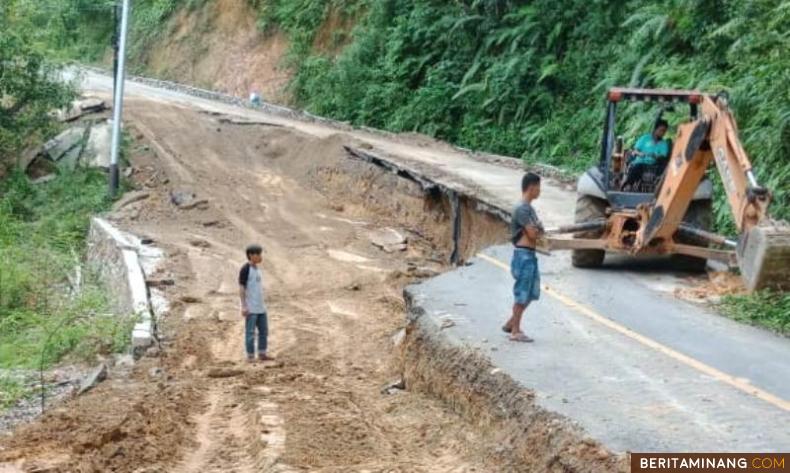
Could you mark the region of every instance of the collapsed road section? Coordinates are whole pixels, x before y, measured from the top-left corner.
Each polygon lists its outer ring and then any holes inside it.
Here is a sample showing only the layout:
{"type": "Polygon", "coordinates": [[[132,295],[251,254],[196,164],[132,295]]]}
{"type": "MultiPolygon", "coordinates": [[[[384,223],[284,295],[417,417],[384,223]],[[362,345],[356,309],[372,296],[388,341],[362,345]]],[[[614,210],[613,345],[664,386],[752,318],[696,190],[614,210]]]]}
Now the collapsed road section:
{"type": "Polygon", "coordinates": [[[790,345],[785,338],[724,319],[702,306],[679,302],[678,310],[668,310],[668,295],[643,284],[631,287],[627,297],[617,298],[615,288],[628,286],[628,270],[650,270],[652,264],[661,270],[662,261],[614,263],[614,270],[582,271],[572,269],[567,255],[557,254],[544,259],[544,299],[529,308],[525,326],[539,341],[529,346],[507,343],[499,327],[507,318],[511,303],[508,246],[494,246],[477,255],[473,252],[506,239],[502,236],[481,241],[472,237],[499,223],[502,231],[509,220],[506,210],[481,199],[473,187],[433,177],[404,160],[346,147],[350,155],[420,185],[427,195],[442,195],[447,202],[463,202],[462,211],[452,211],[448,221],[453,256],[460,249],[465,266],[405,289],[409,326],[401,352],[406,385],[442,398],[483,425],[494,426],[526,466],[540,470],[555,462],[573,471],[580,459],[586,465],[610,461],[609,452],[652,451],[681,451],[692,445],[704,451],[730,451],[744,448],[757,451],[778,451],[790,443],[790,435],[776,419],[790,420],[790,388],[783,380],[790,376],[790,365],[777,360],[790,360],[790,345]],[[488,225],[463,221],[483,217],[488,225]]]}
{"type": "MultiPolygon", "coordinates": [[[[442,252],[444,262],[454,259],[472,264],[406,290],[411,322],[404,346],[402,370],[408,387],[438,396],[495,435],[547,425],[540,419],[549,419],[545,443],[530,441],[513,450],[519,463],[550,470],[555,463],[571,468],[575,457],[607,469],[623,466],[621,453],[633,450],[684,450],[690,445],[707,445],[711,451],[738,448],[769,450],[788,444],[787,433],[769,420],[787,417],[788,378],[790,346],[784,338],[721,318],[707,308],[677,299],[673,290],[687,283],[684,275],[670,272],[665,261],[611,260],[602,270],[572,270],[567,254],[542,258],[546,285],[543,299],[527,311],[526,327],[538,340],[533,346],[509,345],[498,328],[509,313],[511,280],[502,267],[509,261],[506,248],[493,248],[477,258],[479,250],[506,241],[509,207],[519,199],[519,171],[476,161],[462,154],[333,132],[307,138],[314,128],[258,127],[255,152],[267,156],[267,165],[282,175],[318,190],[346,214],[355,216],[354,203],[427,239],[442,252]],[[492,416],[480,415],[520,392],[531,404],[514,404],[492,416]],[[749,431],[752,418],[765,419],[761,432],[749,431]],[[491,389],[475,381],[491,379],[508,389],[491,389]],[[441,366],[439,360],[472,360],[457,367],[441,366]]],[[[570,223],[573,194],[547,182],[536,207],[547,226],[570,223]]],[[[239,130],[222,127],[224,137],[243,143],[239,130]]],[[[247,152],[249,145],[224,153],[247,152]]]]}

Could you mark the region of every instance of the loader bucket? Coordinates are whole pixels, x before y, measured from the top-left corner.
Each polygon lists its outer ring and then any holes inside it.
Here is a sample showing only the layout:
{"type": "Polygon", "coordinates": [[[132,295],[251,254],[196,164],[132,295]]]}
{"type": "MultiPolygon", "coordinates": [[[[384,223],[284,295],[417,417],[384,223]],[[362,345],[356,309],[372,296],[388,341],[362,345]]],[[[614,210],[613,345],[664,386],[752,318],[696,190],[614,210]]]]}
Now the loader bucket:
{"type": "Polygon", "coordinates": [[[790,291],[790,223],[771,221],[762,223],[754,227],[744,234],[739,242],[737,250],[737,257],[742,277],[749,292],[764,289],[770,289],[782,291],[790,291]]]}

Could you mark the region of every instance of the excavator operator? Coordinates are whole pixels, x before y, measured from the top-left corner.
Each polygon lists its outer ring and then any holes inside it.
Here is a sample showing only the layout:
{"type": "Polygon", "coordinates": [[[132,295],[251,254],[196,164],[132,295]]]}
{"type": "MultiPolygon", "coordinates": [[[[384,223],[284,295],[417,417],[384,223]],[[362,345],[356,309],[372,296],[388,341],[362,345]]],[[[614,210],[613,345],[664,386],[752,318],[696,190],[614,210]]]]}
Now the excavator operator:
{"type": "Polygon", "coordinates": [[[648,133],[641,136],[636,143],[628,158],[629,167],[626,179],[622,186],[623,189],[627,189],[640,180],[644,171],[646,166],[662,165],[662,167],[666,165],[670,151],[669,142],[664,137],[668,129],[668,122],[662,118],[656,121],[652,134],[648,133]]]}

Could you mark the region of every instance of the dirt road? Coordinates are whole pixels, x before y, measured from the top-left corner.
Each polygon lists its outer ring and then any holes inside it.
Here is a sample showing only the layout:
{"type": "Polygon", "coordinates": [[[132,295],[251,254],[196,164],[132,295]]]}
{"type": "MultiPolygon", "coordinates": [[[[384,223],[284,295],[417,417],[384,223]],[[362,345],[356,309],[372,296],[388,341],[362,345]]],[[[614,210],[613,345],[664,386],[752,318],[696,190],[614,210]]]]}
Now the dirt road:
{"type": "Polygon", "coordinates": [[[413,233],[384,210],[364,200],[343,198],[344,185],[375,186],[387,181],[350,183],[326,178],[343,149],[333,137],[318,139],[276,127],[223,126],[210,114],[133,99],[128,103],[128,120],[137,139],[132,151],[133,181],[150,196],[115,213],[119,226],[151,239],[168,252],[167,262],[156,280],[174,280],[175,286],[164,286],[173,312],[163,322],[163,352],[143,358],[129,378],[117,375],[91,393],[54,410],[0,443],[0,471],[61,471],[174,471],[181,472],[324,471],[494,471],[503,465],[492,442],[435,400],[405,390],[382,394],[381,388],[400,377],[393,363],[393,336],[403,324],[402,289],[416,271],[440,271],[443,247],[417,234],[431,234],[428,214],[413,233]],[[245,363],[236,279],[248,242],[262,243],[274,362],[250,365],[245,363]],[[387,253],[371,245],[368,232],[386,225],[410,235],[407,252],[387,253]],[[187,210],[172,204],[172,194],[193,193],[199,204],[187,210]],[[325,193],[314,190],[319,179],[325,193]]]}

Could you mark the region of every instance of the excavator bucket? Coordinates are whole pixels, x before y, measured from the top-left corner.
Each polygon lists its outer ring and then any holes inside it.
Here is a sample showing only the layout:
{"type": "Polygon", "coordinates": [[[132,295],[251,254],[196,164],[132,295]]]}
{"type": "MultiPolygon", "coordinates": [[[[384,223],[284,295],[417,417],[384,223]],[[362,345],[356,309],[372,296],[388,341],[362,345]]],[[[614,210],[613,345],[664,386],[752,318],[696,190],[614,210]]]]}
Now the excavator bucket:
{"type": "Polygon", "coordinates": [[[741,274],[747,288],[750,292],[763,289],[772,289],[782,291],[790,291],[790,224],[785,222],[767,221],[752,228],[742,236],[737,249],[737,256],[741,274]]]}

